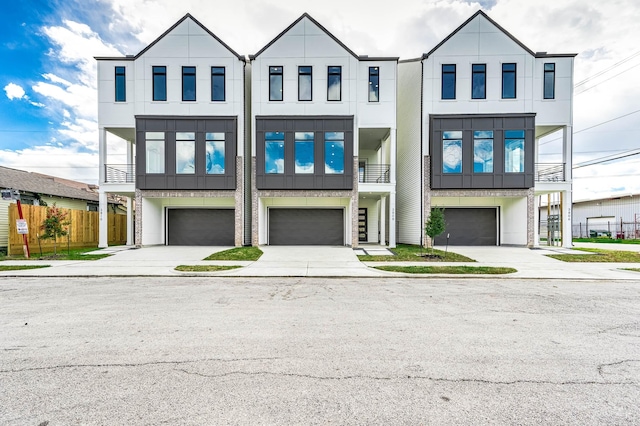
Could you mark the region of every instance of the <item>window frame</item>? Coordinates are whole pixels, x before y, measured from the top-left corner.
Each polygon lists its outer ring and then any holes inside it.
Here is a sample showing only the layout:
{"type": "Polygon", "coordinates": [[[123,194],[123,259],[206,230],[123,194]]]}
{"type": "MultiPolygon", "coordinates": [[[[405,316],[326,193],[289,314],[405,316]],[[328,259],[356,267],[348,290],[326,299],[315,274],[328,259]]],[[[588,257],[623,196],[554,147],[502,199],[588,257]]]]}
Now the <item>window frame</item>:
{"type": "Polygon", "coordinates": [[[298,101],[304,102],[313,101],[313,71],[311,65],[305,65],[301,66],[298,66],[298,101]],[[309,85],[310,91],[308,99],[302,99],[301,94],[301,82],[303,77],[308,76],[309,81],[309,85]],[[303,69],[309,69],[308,73],[303,71],[303,69]]]}
{"type": "Polygon", "coordinates": [[[342,100],[342,66],[335,65],[333,66],[327,66],[327,102],[338,102],[342,100]],[[331,76],[335,76],[337,75],[339,79],[339,84],[338,99],[330,99],[331,76]],[[338,72],[332,72],[332,68],[340,70],[338,72]]]}
{"type": "Polygon", "coordinates": [[[442,153],[442,175],[462,175],[464,168],[464,145],[463,140],[464,136],[462,130],[443,130],[441,135],[442,153]],[[447,146],[455,146],[459,148],[459,156],[456,163],[456,169],[449,170],[445,168],[447,164],[445,157],[447,154],[447,146]],[[459,166],[459,172],[457,169],[459,166]]]}
{"type": "Polygon", "coordinates": [[[167,101],[167,66],[152,66],[152,101],[167,101]],[[156,97],[156,92],[157,86],[159,82],[156,77],[164,79],[160,85],[163,87],[163,91],[164,97],[156,97]]]}
{"type": "Polygon", "coordinates": [[[368,88],[368,102],[372,103],[376,103],[380,101],[380,66],[373,66],[369,67],[368,88]],[[376,99],[372,100],[372,92],[376,94],[376,99]],[[374,79],[376,83],[374,89],[373,84],[374,79]]]}
{"type": "Polygon", "coordinates": [[[114,87],[115,91],[114,96],[115,102],[126,102],[126,66],[115,66],[114,73],[114,87]]]}
{"type": "Polygon", "coordinates": [[[195,66],[182,66],[182,102],[195,102],[197,98],[197,90],[196,86],[197,80],[197,71],[195,66]],[[188,79],[192,78],[193,82],[193,99],[185,99],[185,83],[188,79]],[[194,72],[186,72],[192,70],[194,72]]]}
{"type": "Polygon", "coordinates": [[[145,143],[145,174],[165,174],[166,168],[167,136],[166,132],[148,131],[144,133],[145,143]],[[158,153],[157,169],[151,170],[150,164],[152,164],[149,147],[161,142],[159,146],[161,153],[158,153]]]}
{"type": "Polygon", "coordinates": [[[525,173],[526,167],[526,131],[523,129],[505,129],[503,133],[503,154],[504,160],[503,169],[505,174],[520,174],[525,173]],[[507,155],[514,152],[513,150],[508,150],[509,145],[515,145],[516,141],[521,141],[521,151],[522,155],[518,162],[518,171],[508,170],[508,165],[511,165],[512,170],[515,163],[513,155],[507,155]],[[514,135],[517,131],[518,135],[514,135]],[[519,136],[521,132],[522,136],[519,136]]]}
{"type": "Polygon", "coordinates": [[[284,97],[284,80],[283,76],[284,72],[284,66],[269,66],[269,101],[279,102],[283,101],[284,97]],[[274,76],[279,76],[280,82],[280,99],[272,99],[272,77],[276,77],[274,76]],[[277,70],[279,67],[280,71],[278,73],[277,70]]]}
{"type": "Polygon", "coordinates": [[[299,175],[315,175],[315,132],[311,131],[310,132],[300,131],[301,132],[296,131],[294,134],[294,147],[293,151],[294,170],[294,174],[299,175]],[[311,158],[311,170],[302,171],[301,166],[298,165],[298,158],[299,148],[302,145],[307,145],[307,144],[311,146],[311,152],[310,150],[311,158]],[[310,134],[310,140],[308,137],[310,134]]]}
{"type": "Polygon", "coordinates": [[[473,167],[472,172],[475,174],[487,175],[488,174],[494,174],[494,168],[495,148],[494,144],[495,136],[495,130],[474,130],[472,134],[473,138],[473,167]],[[482,169],[484,170],[477,170],[476,163],[477,165],[476,158],[478,153],[478,149],[483,142],[490,142],[491,149],[490,151],[491,155],[490,164],[490,170],[486,170],[489,161],[483,162],[482,169]]]}
{"type": "Polygon", "coordinates": [[[502,99],[517,99],[517,63],[502,63],[502,99]],[[506,79],[505,81],[505,76],[510,74],[514,75],[513,76],[513,96],[505,96],[505,91],[506,87],[505,85],[506,79]],[[505,66],[513,66],[513,70],[505,70],[505,66]]]}
{"type": "Polygon", "coordinates": [[[223,66],[211,66],[211,102],[226,102],[226,68],[223,66]],[[222,78],[222,99],[215,99],[214,81],[215,77],[222,78]],[[214,72],[221,70],[223,72],[214,72]]]}
{"type": "Polygon", "coordinates": [[[226,134],[223,132],[205,132],[205,176],[225,175],[226,171],[226,134]],[[213,160],[216,151],[220,152],[221,151],[214,148],[221,143],[222,145],[222,171],[214,171],[213,164],[215,164],[213,160]],[[211,145],[213,152],[210,164],[209,160],[209,153],[208,149],[211,145]]]}
{"type": "Polygon", "coordinates": [[[471,99],[475,99],[480,100],[486,99],[487,85],[487,68],[486,64],[482,63],[483,64],[472,64],[471,90],[471,99]],[[476,97],[474,93],[474,89],[476,86],[476,78],[475,80],[476,75],[481,75],[483,80],[482,86],[483,88],[481,97],[476,97]],[[482,67],[482,70],[476,70],[476,67],[482,67]]]}
{"type": "Polygon", "coordinates": [[[457,74],[456,76],[457,69],[456,64],[441,64],[441,100],[456,100],[456,84],[457,74]],[[445,75],[452,75],[453,79],[453,97],[445,97],[445,75]],[[445,70],[445,67],[453,67],[453,71],[445,70]]]}
{"type": "Polygon", "coordinates": [[[543,99],[555,99],[555,84],[556,64],[555,62],[543,63],[543,99]],[[547,97],[547,79],[549,75],[551,79],[551,95],[547,97]],[[551,70],[547,70],[547,65],[550,65],[554,68],[551,70]]]}

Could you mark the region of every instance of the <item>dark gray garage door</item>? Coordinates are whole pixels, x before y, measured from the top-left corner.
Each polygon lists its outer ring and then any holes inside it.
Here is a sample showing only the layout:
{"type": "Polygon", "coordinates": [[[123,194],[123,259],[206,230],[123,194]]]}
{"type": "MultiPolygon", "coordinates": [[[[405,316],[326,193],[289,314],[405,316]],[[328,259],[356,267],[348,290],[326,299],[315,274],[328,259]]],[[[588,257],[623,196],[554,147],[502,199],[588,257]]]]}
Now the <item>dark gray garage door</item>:
{"type": "Polygon", "coordinates": [[[168,225],[168,245],[210,245],[235,246],[235,228],[234,209],[167,209],[168,225]]]}
{"type": "Polygon", "coordinates": [[[449,245],[467,245],[471,246],[488,245],[497,245],[497,208],[445,208],[444,212],[446,227],[445,232],[435,239],[436,245],[445,245],[447,233],[450,234],[449,245]]]}
{"type": "Polygon", "coordinates": [[[344,226],[343,209],[269,209],[269,245],[344,245],[344,226]]]}

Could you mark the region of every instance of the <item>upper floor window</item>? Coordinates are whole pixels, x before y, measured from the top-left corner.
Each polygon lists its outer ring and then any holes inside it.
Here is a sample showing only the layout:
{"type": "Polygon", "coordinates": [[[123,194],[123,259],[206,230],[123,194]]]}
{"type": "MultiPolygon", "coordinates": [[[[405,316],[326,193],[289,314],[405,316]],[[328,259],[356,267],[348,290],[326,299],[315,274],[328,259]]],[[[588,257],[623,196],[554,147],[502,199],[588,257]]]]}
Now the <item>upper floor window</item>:
{"type": "Polygon", "coordinates": [[[369,102],[379,102],[379,67],[369,67],[369,81],[368,98],[369,102]]]}
{"type": "Polygon", "coordinates": [[[146,173],[165,173],[165,136],[164,132],[145,132],[146,173]]]}
{"type": "Polygon", "coordinates": [[[504,139],[505,147],[504,151],[505,163],[505,173],[524,173],[524,164],[525,148],[524,144],[525,132],[524,130],[506,130],[504,133],[505,141],[504,139]]]}
{"type": "Polygon", "coordinates": [[[283,101],[283,66],[269,66],[269,101],[283,101]]]}
{"type": "Polygon", "coordinates": [[[344,132],[325,132],[325,174],[344,174],[344,132]]]}
{"type": "Polygon", "coordinates": [[[441,99],[456,99],[456,64],[442,64],[442,78],[441,99]]]}
{"type": "Polygon", "coordinates": [[[184,66],[182,69],[182,101],[196,101],[196,67],[188,66],[184,66]]]}
{"type": "Polygon", "coordinates": [[[265,132],[265,173],[270,174],[284,174],[284,143],[285,137],[284,132],[265,132]]]}
{"type": "Polygon", "coordinates": [[[502,63],[502,99],[516,99],[516,63],[502,63]]]}
{"type": "Polygon", "coordinates": [[[195,132],[176,132],[176,174],[195,174],[195,132]]]}
{"type": "Polygon", "coordinates": [[[225,101],[225,67],[211,67],[211,101],[225,101]]]}
{"type": "Polygon", "coordinates": [[[486,99],[486,64],[472,64],[472,99],[486,99]]]}
{"type": "Polygon", "coordinates": [[[126,83],[125,66],[115,66],[115,102],[126,102],[126,83]]]}
{"type": "Polygon", "coordinates": [[[494,155],[493,138],[493,131],[474,131],[474,173],[493,173],[493,159],[494,155]]]}
{"type": "Polygon", "coordinates": [[[312,101],[312,66],[298,66],[298,101],[312,101]]]}
{"type": "Polygon", "coordinates": [[[544,84],[543,82],[544,90],[544,99],[555,99],[555,63],[545,63],[544,66],[544,84]]]}
{"type": "Polygon", "coordinates": [[[225,133],[220,132],[218,133],[206,133],[206,174],[225,174],[225,133]]]}
{"type": "Polygon", "coordinates": [[[342,66],[328,66],[328,75],[327,82],[328,80],[327,97],[328,101],[341,101],[341,76],[342,66]]]}
{"type": "Polygon", "coordinates": [[[310,174],[314,173],[314,132],[295,132],[294,157],[295,155],[295,173],[300,174],[310,174]]]}
{"type": "Polygon", "coordinates": [[[153,101],[167,101],[166,71],[166,66],[152,66],[153,80],[153,101]]]}
{"type": "Polygon", "coordinates": [[[442,135],[443,150],[442,151],[442,173],[462,173],[462,131],[444,131],[442,135]]]}

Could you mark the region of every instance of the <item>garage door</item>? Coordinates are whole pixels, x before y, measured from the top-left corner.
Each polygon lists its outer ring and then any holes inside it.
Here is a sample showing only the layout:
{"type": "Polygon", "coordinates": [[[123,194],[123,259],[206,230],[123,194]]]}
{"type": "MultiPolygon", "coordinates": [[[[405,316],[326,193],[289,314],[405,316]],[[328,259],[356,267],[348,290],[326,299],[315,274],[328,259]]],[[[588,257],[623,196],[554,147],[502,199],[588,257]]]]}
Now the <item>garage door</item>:
{"type": "Polygon", "coordinates": [[[497,245],[497,208],[445,208],[444,213],[446,227],[445,232],[435,239],[436,245],[446,245],[446,235],[450,234],[449,245],[467,245],[471,246],[488,245],[497,245]]]}
{"type": "Polygon", "coordinates": [[[234,209],[167,209],[168,227],[168,245],[190,245],[194,246],[203,245],[210,245],[235,246],[235,228],[234,209]]]}
{"type": "Polygon", "coordinates": [[[269,209],[269,245],[344,245],[344,209],[269,209]]]}

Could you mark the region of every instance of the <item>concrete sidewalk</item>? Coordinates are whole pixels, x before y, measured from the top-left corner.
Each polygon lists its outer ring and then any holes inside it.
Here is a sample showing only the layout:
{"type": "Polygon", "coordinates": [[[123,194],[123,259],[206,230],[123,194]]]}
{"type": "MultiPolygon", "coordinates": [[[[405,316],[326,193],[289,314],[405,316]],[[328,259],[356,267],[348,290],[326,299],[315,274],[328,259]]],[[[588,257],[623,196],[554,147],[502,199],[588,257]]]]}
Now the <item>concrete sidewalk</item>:
{"type": "MultiPolygon", "coordinates": [[[[640,273],[622,270],[625,268],[640,268],[640,263],[568,263],[549,258],[547,254],[577,252],[573,250],[556,247],[530,249],[523,247],[450,247],[449,250],[476,260],[470,263],[386,262],[360,262],[354,250],[348,247],[304,246],[264,246],[260,248],[264,253],[258,261],[207,261],[201,260],[213,253],[225,250],[231,247],[214,247],[154,246],[137,249],[124,245],[96,251],[90,253],[110,253],[110,257],[95,261],[30,261],[26,260],[2,261],[2,265],[24,265],[43,264],[52,265],[47,268],[12,271],[0,271],[0,277],[21,276],[55,277],[60,276],[191,276],[264,277],[391,277],[404,276],[425,278],[460,277],[465,275],[430,274],[426,275],[402,274],[376,270],[374,266],[391,265],[431,265],[435,266],[454,265],[505,267],[515,268],[518,272],[506,275],[490,275],[491,278],[590,279],[608,280],[621,279],[640,281],[640,273]],[[216,272],[180,272],[173,269],[179,265],[236,265],[242,268],[216,272]]],[[[603,244],[598,246],[602,249],[640,251],[640,245],[603,244]]]]}

